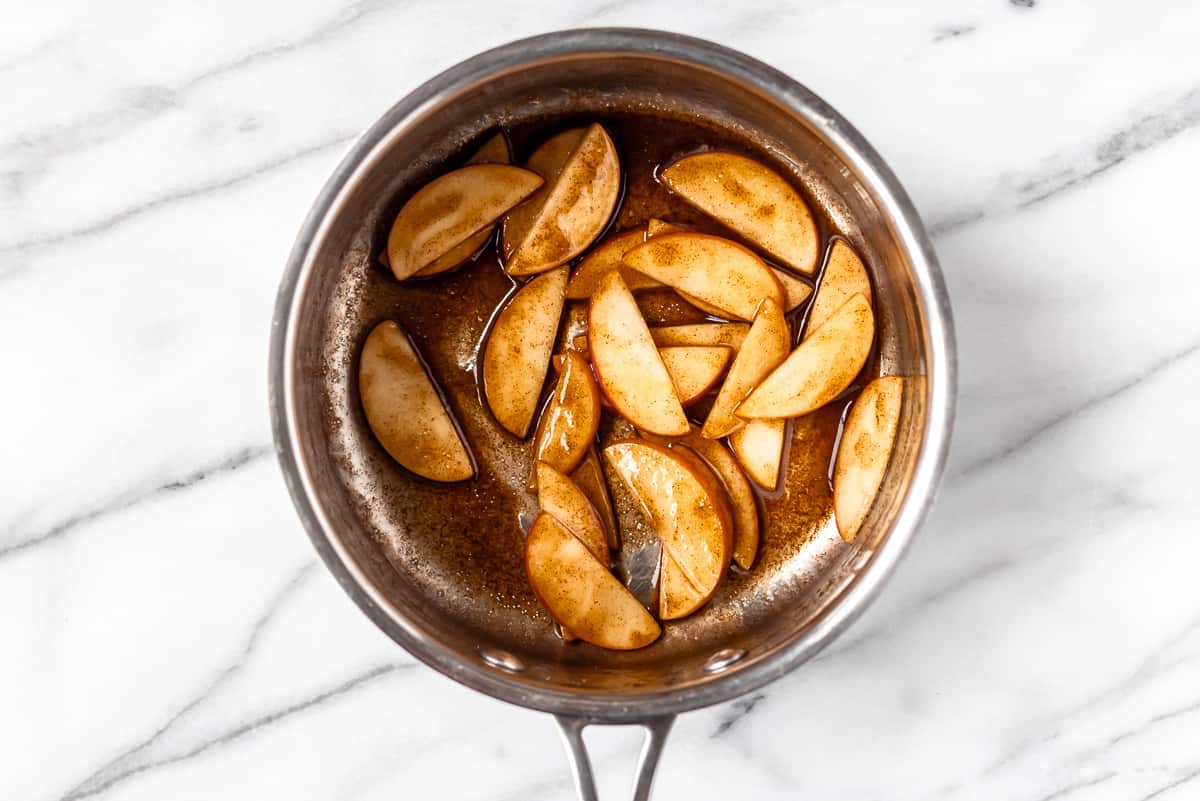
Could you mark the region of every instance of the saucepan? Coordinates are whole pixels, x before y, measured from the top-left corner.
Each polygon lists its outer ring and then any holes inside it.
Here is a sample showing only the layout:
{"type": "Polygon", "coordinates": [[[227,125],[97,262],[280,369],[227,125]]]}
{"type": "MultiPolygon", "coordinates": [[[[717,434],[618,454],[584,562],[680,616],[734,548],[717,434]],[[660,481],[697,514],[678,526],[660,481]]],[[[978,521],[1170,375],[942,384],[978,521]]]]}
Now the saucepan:
{"type": "Polygon", "coordinates": [[[322,559],[351,598],[386,634],[422,662],[476,691],[557,717],[581,799],[597,797],[582,731],[592,724],[638,724],[648,731],[636,775],[634,798],[648,799],[654,769],[675,715],[750,693],[804,663],[845,630],[880,592],[930,508],[946,457],[955,405],[955,349],[948,298],[932,246],[912,203],[880,156],[841,115],[795,80],[741,53],[698,39],[649,30],[596,29],[558,32],[508,44],[469,59],[425,83],[386,112],[353,146],[316,199],[290,255],[277,300],[270,354],[270,399],[276,450],[299,516],[322,559]],[[689,117],[752,141],[787,167],[867,262],[874,285],[881,373],[908,376],[897,437],[881,491],[852,546],[827,531],[747,585],[735,603],[683,622],[679,633],[638,651],[613,652],[561,642],[543,620],[534,625],[521,607],[527,588],[497,586],[466,539],[459,550],[446,546],[462,532],[424,531],[397,512],[425,502],[410,495],[411,481],[373,444],[356,392],[357,351],[370,328],[385,315],[369,288],[383,274],[374,260],[379,234],[404,196],[489,131],[546,117],[648,111],[689,117]]]}

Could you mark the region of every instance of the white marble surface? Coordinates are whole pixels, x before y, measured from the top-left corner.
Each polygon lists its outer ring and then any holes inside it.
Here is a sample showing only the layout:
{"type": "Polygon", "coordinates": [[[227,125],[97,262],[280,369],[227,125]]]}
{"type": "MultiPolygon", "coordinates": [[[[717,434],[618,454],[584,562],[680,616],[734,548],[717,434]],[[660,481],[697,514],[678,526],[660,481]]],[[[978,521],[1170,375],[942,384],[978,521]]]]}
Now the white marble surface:
{"type": "MultiPolygon", "coordinates": [[[[823,657],[753,697],[681,718],[660,770],[657,798],[1165,801],[1200,798],[1200,328],[1195,183],[1200,173],[1200,4],[1049,0],[965,2],[531,2],[88,2],[11,3],[0,15],[0,413],[0,799],[560,799],[570,795],[564,761],[549,719],[481,697],[415,664],[361,616],[319,565],[294,516],[270,451],[266,404],[266,344],[276,280],[305,209],[351,139],[406,90],[474,52],[519,36],[570,26],[621,24],[671,28],[725,42],[790,72],[841,109],[890,161],[931,226],[953,297],[961,354],[961,402],[951,467],[935,514],[876,607],[823,657]]],[[[595,736],[608,797],[625,797],[637,736],[628,729],[595,736]]]]}

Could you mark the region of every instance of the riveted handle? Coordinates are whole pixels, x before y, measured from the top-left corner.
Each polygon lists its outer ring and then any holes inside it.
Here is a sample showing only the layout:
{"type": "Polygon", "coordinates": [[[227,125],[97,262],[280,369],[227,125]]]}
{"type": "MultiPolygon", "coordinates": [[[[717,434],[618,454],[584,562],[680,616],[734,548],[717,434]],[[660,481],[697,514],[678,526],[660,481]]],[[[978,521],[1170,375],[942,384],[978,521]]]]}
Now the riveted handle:
{"type": "MultiPolygon", "coordinates": [[[[558,715],[556,719],[563,739],[577,792],[580,801],[599,801],[591,762],[582,735],[585,728],[590,725],[604,725],[590,719],[558,715]]],[[[655,773],[666,738],[674,721],[674,715],[648,719],[637,723],[647,732],[637,764],[633,796],[633,801],[648,801],[655,773]]]]}

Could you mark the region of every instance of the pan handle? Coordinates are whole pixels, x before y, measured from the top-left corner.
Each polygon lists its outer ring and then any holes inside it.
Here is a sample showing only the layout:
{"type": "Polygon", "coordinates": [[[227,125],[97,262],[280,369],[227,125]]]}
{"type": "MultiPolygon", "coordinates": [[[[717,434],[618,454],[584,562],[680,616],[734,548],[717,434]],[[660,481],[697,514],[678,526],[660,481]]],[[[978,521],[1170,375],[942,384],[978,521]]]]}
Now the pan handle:
{"type": "MultiPolygon", "coordinates": [[[[590,725],[602,725],[597,721],[573,716],[555,715],[565,745],[579,801],[599,801],[590,759],[582,735],[585,728],[590,725]]],[[[656,769],[667,736],[675,719],[674,714],[648,719],[637,724],[645,728],[646,734],[638,761],[632,801],[648,801],[656,769]]]]}

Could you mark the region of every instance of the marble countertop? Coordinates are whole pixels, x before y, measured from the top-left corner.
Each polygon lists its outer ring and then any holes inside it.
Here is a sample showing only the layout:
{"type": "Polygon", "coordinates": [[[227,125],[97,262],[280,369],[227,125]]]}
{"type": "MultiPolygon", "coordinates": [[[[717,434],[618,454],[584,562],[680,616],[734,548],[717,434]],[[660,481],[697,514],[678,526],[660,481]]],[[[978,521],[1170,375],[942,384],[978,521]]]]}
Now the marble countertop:
{"type": "MultiPolygon", "coordinates": [[[[902,567],[864,619],[820,658],[755,695],[680,718],[659,772],[658,800],[691,798],[1089,801],[1200,798],[1200,317],[1194,181],[1200,173],[1200,5],[1168,2],[781,2],[383,2],[73,2],[13,7],[0,28],[0,413],[6,429],[0,475],[0,799],[562,799],[571,795],[565,761],[549,718],[482,697],[417,664],[361,616],[321,566],[297,522],[272,455],[266,410],[266,347],[276,283],[305,209],[351,140],[393,102],[432,74],[484,48],[536,32],[590,24],[661,27],[715,39],[784,69],[838,107],[888,159],[930,225],[952,295],[960,348],[961,398],[952,458],[938,506],[902,567]]],[[[594,735],[603,791],[625,798],[639,734],[622,728],[594,735]]]]}

